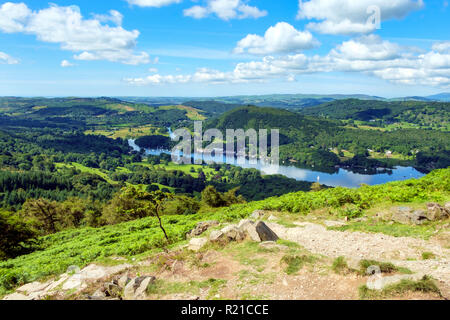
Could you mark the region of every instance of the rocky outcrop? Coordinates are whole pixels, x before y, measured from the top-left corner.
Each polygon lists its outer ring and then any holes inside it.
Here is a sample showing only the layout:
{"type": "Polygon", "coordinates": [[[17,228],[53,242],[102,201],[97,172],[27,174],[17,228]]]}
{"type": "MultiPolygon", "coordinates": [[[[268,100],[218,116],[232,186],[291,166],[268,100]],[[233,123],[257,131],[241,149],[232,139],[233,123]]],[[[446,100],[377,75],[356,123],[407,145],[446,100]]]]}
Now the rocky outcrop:
{"type": "MultiPolygon", "coordinates": [[[[106,278],[123,271],[131,267],[131,265],[126,264],[109,267],[100,266],[92,264],[81,270],[76,267],[69,267],[67,272],[61,275],[55,280],[50,280],[46,282],[35,282],[27,284],[17,289],[15,293],[8,295],[3,298],[5,300],[40,300],[57,295],[63,295],[69,292],[73,294],[79,293],[86,289],[90,283],[106,278]]],[[[111,283],[106,286],[104,291],[113,292],[116,288],[112,285],[117,285],[117,283],[111,283]]]]}
{"type": "MultiPolygon", "coordinates": [[[[420,225],[428,221],[437,221],[444,220],[450,217],[450,210],[436,203],[427,203],[427,211],[421,210],[415,210],[409,207],[398,207],[394,209],[391,216],[391,220],[401,224],[405,224],[420,225]]],[[[384,218],[386,221],[386,216],[384,218]]]]}

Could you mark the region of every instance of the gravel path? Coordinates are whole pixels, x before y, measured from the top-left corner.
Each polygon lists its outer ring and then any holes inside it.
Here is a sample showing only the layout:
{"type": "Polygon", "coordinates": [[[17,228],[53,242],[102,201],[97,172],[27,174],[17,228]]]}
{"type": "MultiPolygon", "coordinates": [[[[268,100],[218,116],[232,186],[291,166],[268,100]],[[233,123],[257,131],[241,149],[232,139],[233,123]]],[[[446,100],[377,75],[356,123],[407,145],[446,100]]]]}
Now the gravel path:
{"type": "Polygon", "coordinates": [[[352,264],[364,259],[368,259],[380,261],[391,262],[399,266],[406,267],[414,272],[419,273],[427,274],[432,276],[447,286],[450,286],[450,265],[449,260],[450,254],[450,250],[443,247],[436,243],[415,238],[401,237],[394,237],[382,234],[355,232],[344,232],[328,230],[322,225],[310,223],[296,223],[300,227],[294,228],[288,228],[272,222],[267,224],[280,238],[298,243],[304,247],[312,253],[324,255],[333,258],[343,256],[352,264]],[[433,252],[438,258],[434,260],[420,260],[423,252],[433,252]]]}

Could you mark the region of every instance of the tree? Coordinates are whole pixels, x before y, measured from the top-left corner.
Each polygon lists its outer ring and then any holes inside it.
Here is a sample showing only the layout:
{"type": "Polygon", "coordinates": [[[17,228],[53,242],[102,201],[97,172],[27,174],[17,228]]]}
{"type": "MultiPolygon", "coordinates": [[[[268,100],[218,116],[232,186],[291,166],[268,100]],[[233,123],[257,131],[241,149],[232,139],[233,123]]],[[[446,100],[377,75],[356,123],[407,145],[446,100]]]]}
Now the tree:
{"type": "Polygon", "coordinates": [[[21,211],[21,215],[23,216],[24,220],[29,222],[33,229],[37,232],[41,234],[49,234],[57,232],[59,230],[58,225],[58,219],[59,221],[57,206],[57,202],[51,202],[47,200],[43,199],[28,199],[24,204],[21,211]]]}
{"type": "Polygon", "coordinates": [[[225,202],[222,197],[220,193],[212,186],[208,186],[202,191],[201,196],[202,202],[211,207],[215,208],[224,206],[225,202]]]}
{"type": "Polygon", "coordinates": [[[32,245],[36,243],[36,234],[16,215],[9,213],[0,211],[0,260],[13,258],[21,254],[27,253],[32,245]]]}

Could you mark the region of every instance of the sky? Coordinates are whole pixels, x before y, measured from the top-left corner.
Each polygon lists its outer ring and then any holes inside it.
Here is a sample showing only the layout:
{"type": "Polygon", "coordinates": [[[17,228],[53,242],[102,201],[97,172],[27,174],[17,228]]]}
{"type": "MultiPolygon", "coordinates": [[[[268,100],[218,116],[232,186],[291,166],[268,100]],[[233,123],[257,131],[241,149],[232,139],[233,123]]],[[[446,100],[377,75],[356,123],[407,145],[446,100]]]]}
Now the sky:
{"type": "Polygon", "coordinates": [[[388,97],[428,95],[450,91],[450,9],[448,0],[178,0],[67,0],[7,2],[0,0],[0,96],[172,96],[195,97],[289,93],[302,94],[367,94],[388,97]]]}

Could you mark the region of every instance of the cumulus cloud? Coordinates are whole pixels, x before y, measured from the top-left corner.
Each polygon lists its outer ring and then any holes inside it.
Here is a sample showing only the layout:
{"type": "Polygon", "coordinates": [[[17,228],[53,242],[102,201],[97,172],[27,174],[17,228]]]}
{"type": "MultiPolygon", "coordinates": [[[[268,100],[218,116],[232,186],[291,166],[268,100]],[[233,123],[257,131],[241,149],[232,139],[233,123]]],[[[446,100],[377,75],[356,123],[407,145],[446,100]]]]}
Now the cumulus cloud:
{"type": "Polygon", "coordinates": [[[424,4],[423,0],[360,0],[356,1],[352,0],[308,0],[310,1],[299,0],[299,6],[298,19],[318,20],[320,22],[312,22],[308,24],[308,28],[324,34],[364,34],[372,32],[377,28],[376,18],[379,12],[381,21],[403,18],[411,12],[423,8],[424,4]]]}
{"type": "Polygon", "coordinates": [[[303,74],[338,72],[357,72],[380,78],[390,82],[402,84],[435,86],[443,88],[450,88],[450,53],[437,52],[433,49],[426,53],[419,54],[392,42],[386,41],[375,35],[370,35],[346,41],[337,46],[325,55],[318,55],[308,56],[302,53],[278,56],[265,56],[261,60],[238,63],[233,70],[227,72],[207,69],[199,69],[195,74],[175,75],[161,75],[157,74],[142,78],[124,79],[129,83],[135,85],[151,85],[169,83],[225,83],[259,82],[277,78],[291,81],[303,74]]]}
{"type": "Polygon", "coordinates": [[[241,0],[207,0],[207,3],[203,6],[197,5],[190,8],[184,10],[184,15],[194,18],[199,19],[206,17],[213,14],[223,20],[239,19],[252,18],[259,18],[263,17],[267,15],[267,10],[260,10],[258,7],[250,6],[241,0]]]}
{"type": "Polygon", "coordinates": [[[74,66],[74,64],[67,60],[63,60],[60,65],[65,68],[74,66]]]}
{"type": "Polygon", "coordinates": [[[433,50],[441,53],[448,52],[450,52],[450,41],[446,41],[442,42],[439,42],[434,44],[432,48],[433,48],[433,50]]]}
{"type": "Polygon", "coordinates": [[[127,0],[127,1],[130,5],[134,5],[142,7],[161,7],[177,3],[179,3],[183,0],[127,0]]]}
{"type": "Polygon", "coordinates": [[[105,60],[135,65],[149,63],[149,55],[145,52],[134,52],[140,32],[136,30],[129,31],[121,28],[122,16],[118,11],[112,11],[107,15],[91,19],[85,19],[81,14],[79,7],[75,6],[61,7],[53,4],[48,8],[37,11],[32,11],[23,3],[18,4],[7,2],[0,7],[0,31],[8,33],[24,33],[34,35],[41,41],[60,44],[61,48],[76,53],[74,58],[80,60],[105,60]],[[101,24],[104,20],[113,21],[116,25],[101,24]]]}
{"type": "Polygon", "coordinates": [[[291,25],[285,22],[280,22],[268,29],[263,37],[255,34],[249,34],[243,39],[239,41],[234,51],[236,53],[243,53],[247,52],[253,54],[261,55],[302,51],[313,48],[319,45],[319,43],[309,31],[298,31],[291,25]]]}
{"type": "Polygon", "coordinates": [[[18,64],[19,62],[19,60],[14,58],[7,54],[3,52],[0,52],[0,64],[10,64],[10,65],[14,64],[18,64]]]}

